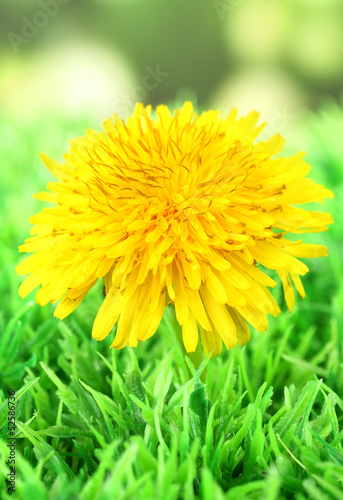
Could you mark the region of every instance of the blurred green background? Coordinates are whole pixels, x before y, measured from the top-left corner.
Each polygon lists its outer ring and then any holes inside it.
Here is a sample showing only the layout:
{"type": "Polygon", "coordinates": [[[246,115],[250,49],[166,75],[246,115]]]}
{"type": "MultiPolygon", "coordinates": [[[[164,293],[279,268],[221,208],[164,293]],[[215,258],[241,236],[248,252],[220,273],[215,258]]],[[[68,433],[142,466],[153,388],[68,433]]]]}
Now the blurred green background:
{"type": "Polygon", "coordinates": [[[1,75],[0,83],[2,112],[17,117],[49,119],[55,113],[70,117],[87,114],[100,121],[115,111],[125,115],[130,113],[136,100],[154,104],[172,101],[177,97],[192,99],[196,97],[201,108],[216,107],[225,112],[237,105],[243,113],[253,107],[261,111],[266,118],[275,118],[275,113],[286,113],[297,116],[309,109],[315,109],[324,95],[339,96],[343,77],[343,4],[341,0],[175,0],[171,2],[157,0],[17,0],[14,2],[2,2],[1,75]],[[146,77],[157,68],[163,73],[156,79],[146,77]]]}

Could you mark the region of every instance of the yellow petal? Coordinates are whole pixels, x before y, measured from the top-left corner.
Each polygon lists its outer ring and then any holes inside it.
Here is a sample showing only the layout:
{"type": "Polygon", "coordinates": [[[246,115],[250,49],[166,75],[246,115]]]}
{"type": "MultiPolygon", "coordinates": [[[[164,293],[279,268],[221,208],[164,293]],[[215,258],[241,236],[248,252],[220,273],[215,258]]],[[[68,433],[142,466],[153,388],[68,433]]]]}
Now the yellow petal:
{"type": "Polygon", "coordinates": [[[121,306],[123,302],[123,297],[120,291],[120,289],[113,285],[108,293],[99,310],[95,319],[93,326],[92,333],[92,337],[98,340],[102,340],[109,334],[117,320],[121,311],[121,306]]]}
{"type": "Polygon", "coordinates": [[[219,304],[208,289],[207,286],[201,286],[200,293],[202,298],[208,315],[215,328],[228,349],[235,347],[237,338],[236,337],[236,328],[234,323],[225,305],[219,304]]]}
{"type": "Polygon", "coordinates": [[[211,331],[211,326],[208,318],[202,301],[199,294],[199,290],[193,290],[186,288],[185,289],[186,296],[189,307],[199,324],[207,331],[211,331]]]}
{"type": "Polygon", "coordinates": [[[155,312],[147,314],[142,322],[141,326],[138,330],[137,335],[138,340],[144,341],[151,337],[156,331],[159,325],[163,315],[165,308],[166,302],[165,304],[165,299],[166,295],[164,293],[160,293],[158,306],[155,312]]]}
{"type": "Polygon", "coordinates": [[[315,244],[309,244],[301,243],[303,244],[287,247],[286,252],[295,257],[306,258],[314,258],[328,255],[328,250],[326,246],[315,244]]]}
{"type": "Polygon", "coordinates": [[[210,331],[204,330],[200,325],[199,329],[200,329],[202,345],[203,345],[206,356],[212,352],[211,358],[212,358],[220,354],[222,350],[222,340],[214,328],[210,331]]]}
{"type": "Polygon", "coordinates": [[[188,312],[189,314],[188,304],[187,300],[182,276],[175,262],[173,264],[173,283],[175,294],[175,311],[177,319],[180,325],[186,324],[188,320],[188,312]]]}
{"type": "Polygon", "coordinates": [[[284,293],[285,298],[289,311],[292,312],[295,302],[295,298],[293,286],[289,276],[289,272],[282,270],[278,270],[278,274],[282,282],[284,293]]]}
{"type": "Polygon", "coordinates": [[[306,294],[302,283],[300,278],[298,274],[290,272],[290,276],[299,294],[302,298],[304,298],[306,294]]]}
{"type": "Polygon", "coordinates": [[[57,307],[54,313],[54,316],[62,320],[74,311],[83,300],[87,294],[90,289],[96,284],[97,280],[90,284],[90,285],[80,291],[72,297],[70,291],[67,294],[62,300],[57,307]]]}
{"type": "Polygon", "coordinates": [[[252,304],[248,303],[243,307],[237,309],[238,311],[244,319],[260,332],[266,330],[268,326],[268,322],[266,317],[261,311],[252,306],[252,304]]]}
{"type": "Polygon", "coordinates": [[[250,339],[250,330],[248,325],[245,319],[238,313],[237,309],[227,306],[227,308],[236,326],[237,338],[237,340],[238,344],[242,346],[246,344],[250,339]]]}
{"type": "Polygon", "coordinates": [[[193,314],[189,311],[188,319],[187,323],[182,326],[182,332],[183,342],[187,352],[194,352],[197,346],[198,342],[198,327],[197,322],[193,314]]]}

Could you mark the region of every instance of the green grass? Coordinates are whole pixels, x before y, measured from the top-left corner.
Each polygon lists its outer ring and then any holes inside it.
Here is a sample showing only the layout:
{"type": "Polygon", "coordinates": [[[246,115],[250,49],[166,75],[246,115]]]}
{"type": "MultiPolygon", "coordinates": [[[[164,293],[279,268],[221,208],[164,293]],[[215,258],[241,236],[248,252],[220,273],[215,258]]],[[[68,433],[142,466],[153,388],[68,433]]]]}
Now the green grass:
{"type": "Polygon", "coordinates": [[[343,457],[343,332],[342,317],[343,289],[342,250],[343,236],[341,211],[343,166],[341,142],[343,127],[343,111],[331,103],[317,116],[298,126],[295,143],[309,145],[308,158],[314,166],[312,177],[335,190],[336,200],[322,206],[335,215],[336,223],[328,233],[313,235],[311,240],[329,245],[331,256],[309,263],[311,273],[304,279],[307,295],[303,302],[299,299],[292,316],[286,311],[280,288],[274,291],[283,306],[282,314],[270,320],[270,329],[262,334],[253,331],[251,342],[203,363],[197,371],[181,349],[176,338],[178,334],[171,311],[167,311],[156,335],[135,349],[110,350],[111,337],[100,343],[91,339],[91,326],[102,297],[98,286],[72,315],[62,322],[53,318],[53,308],[34,305],[33,295],[23,302],[17,295],[19,281],[14,270],[19,257],[16,247],[29,233],[27,218],[41,207],[30,196],[42,189],[49,178],[38,158],[40,150],[58,158],[64,151],[68,138],[80,134],[92,124],[85,121],[66,124],[61,120],[48,124],[37,121],[15,126],[9,122],[0,126],[2,165],[0,176],[1,215],[0,284],[0,499],[9,499],[4,483],[9,452],[7,445],[7,391],[16,390],[17,429],[16,434],[16,494],[10,498],[31,499],[137,499],[141,500],[204,499],[342,499],[343,457]]]}

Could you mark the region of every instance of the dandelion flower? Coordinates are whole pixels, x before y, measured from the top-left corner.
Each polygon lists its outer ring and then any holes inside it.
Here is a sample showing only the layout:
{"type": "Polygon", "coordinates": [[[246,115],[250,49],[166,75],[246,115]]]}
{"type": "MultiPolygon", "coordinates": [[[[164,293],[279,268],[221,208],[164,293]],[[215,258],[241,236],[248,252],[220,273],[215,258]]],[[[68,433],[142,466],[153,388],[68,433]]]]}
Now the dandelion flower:
{"type": "Polygon", "coordinates": [[[103,278],[105,297],[93,324],[93,338],[103,340],[118,323],[113,347],[136,346],[139,340],[144,341],[156,332],[166,306],[173,303],[177,321],[182,327],[183,342],[188,353],[197,349],[199,331],[205,353],[220,354],[223,341],[227,350],[250,339],[249,324],[261,332],[267,328],[267,314],[278,315],[280,309],[270,290],[277,284],[268,270],[275,271],[282,283],[286,302],[291,312],[295,301],[293,284],[302,298],[305,294],[300,277],[308,273],[308,267],[299,259],[327,255],[326,246],[303,243],[301,239],[288,239],[288,235],[324,231],[333,220],[329,214],[298,208],[301,204],[320,201],[333,196],[331,192],[306,177],[310,169],[300,153],[288,158],[278,156],[284,145],[283,137],[276,135],[268,140],[256,141],[265,124],[257,126],[259,115],[257,111],[237,120],[235,109],[223,120],[217,111],[208,111],[198,116],[189,102],[172,114],[166,106],[157,106],[155,119],[150,117],[152,107],[137,104],[133,116],[125,122],[116,116],[104,122],[104,131],[87,130],[86,135],[73,141],[62,165],[42,154],[41,159],[59,181],[48,183],[48,191],[37,194],[36,199],[56,204],[29,219],[33,225],[31,235],[19,249],[33,254],[17,266],[18,275],[29,274],[20,287],[20,295],[24,297],[38,285],[37,302],[41,305],[59,302],[54,315],[62,320],[76,308],[99,279],[103,278]]]}

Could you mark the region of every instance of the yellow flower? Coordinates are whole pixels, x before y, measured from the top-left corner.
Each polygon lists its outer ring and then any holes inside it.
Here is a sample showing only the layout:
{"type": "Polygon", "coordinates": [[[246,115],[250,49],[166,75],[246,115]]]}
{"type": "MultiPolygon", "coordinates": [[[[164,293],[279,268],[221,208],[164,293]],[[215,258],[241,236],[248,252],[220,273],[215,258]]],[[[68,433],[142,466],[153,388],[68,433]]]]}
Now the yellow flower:
{"type": "Polygon", "coordinates": [[[41,305],[61,300],[54,315],[62,319],[73,311],[99,279],[103,279],[106,296],[94,321],[93,337],[102,341],[117,323],[117,331],[112,347],[136,346],[139,340],[144,341],[156,332],[167,304],[174,303],[177,320],[182,327],[183,339],[187,351],[194,351],[198,343],[198,329],[206,353],[220,354],[223,341],[227,350],[250,339],[248,322],[260,332],[267,328],[267,314],[278,315],[280,309],[269,289],[277,284],[262,268],[275,270],[282,282],[288,307],[291,311],[295,302],[293,284],[301,296],[306,296],[300,278],[308,272],[308,267],[297,258],[327,255],[327,247],[286,239],[289,233],[323,232],[332,221],[330,214],[304,210],[297,205],[333,197],[332,192],[305,177],[311,168],[303,159],[303,153],[287,158],[275,156],[281,152],[285,141],[278,135],[260,143],[255,141],[265,124],[256,127],[259,115],[255,112],[237,120],[235,109],[224,119],[219,119],[217,111],[208,111],[198,116],[189,101],[172,115],[166,106],[157,106],[156,119],[150,118],[151,107],[137,104],[134,115],[125,122],[116,116],[104,122],[104,132],[88,130],[85,136],[73,141],[62,165],[41,154],[42,161],[60,181],[48,183],[49,192],[39,193],[36,198],[57,205],[32,217],[31,235],[19,251],[34,253],[16,267],[19,275],[30,273],[19,289],[24,297],[38,285],[37,302],[41,305]]]}

